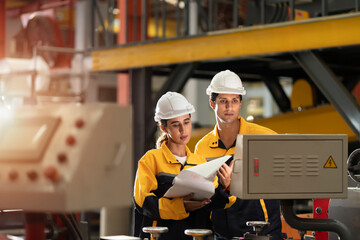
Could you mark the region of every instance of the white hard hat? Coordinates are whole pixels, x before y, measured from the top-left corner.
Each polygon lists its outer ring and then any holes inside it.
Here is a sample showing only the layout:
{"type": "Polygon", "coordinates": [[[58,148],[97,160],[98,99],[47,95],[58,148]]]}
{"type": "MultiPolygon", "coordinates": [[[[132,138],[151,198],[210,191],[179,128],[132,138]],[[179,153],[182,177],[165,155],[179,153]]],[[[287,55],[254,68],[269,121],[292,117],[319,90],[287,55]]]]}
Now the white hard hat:
{"type": "Polygon", "coordinates": [[[190,104],[186,98],[182,95],[178,93],[174,92],[168,92],[159,98],[156,106],[154,120],[157,122],[163,119],[169,119],[188,114],[195,112],[195,109],[192,104],[190,104]]]}
{"type": "Polygon", "coordinates": [[[210,84],[206,90],[206,95],[211,95],[211,93],[228,94],[234,94],[245,95],[246,91],[242,84],[242,82],[239,76],[233,72],[229,70],[225,70],[218,73],[214,76],[210,84]]]}

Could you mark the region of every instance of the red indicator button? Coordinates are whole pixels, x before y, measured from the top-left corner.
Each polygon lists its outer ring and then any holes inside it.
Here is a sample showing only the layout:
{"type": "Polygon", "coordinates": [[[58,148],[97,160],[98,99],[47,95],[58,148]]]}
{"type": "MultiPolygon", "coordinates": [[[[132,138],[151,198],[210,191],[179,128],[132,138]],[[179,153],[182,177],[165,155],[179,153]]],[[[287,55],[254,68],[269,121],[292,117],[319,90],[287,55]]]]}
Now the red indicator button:
{"type": "Polygon", "coordinates": [[[57,155],[57,159],[59,163],[66,163],[67,161],[67,155],[64,153],[60,153],[57,155]]]}
{"type": "Polygon", "coordinates": [[[34,181],[38,179],[38,173],[35,171],[31,171],[27,172],[27,174],[28,178],[32,181],[34,181]]]}
{"type": "Polygon", "coordinates": [[[254,176],[259,176],[259,159],[258,158],[254,158],[254,176]]]}
{"type": "Polygon", "coordinates": [[[84,120],[80,118],[75,121],[75,126],[78,128],[82,128],[85,124],[84,120]]]}
{"type": "Polygon", "coordinates": [[[56,182],[59,180],[59,174],[57,169],[53,166],[49,166],[45,168],[43,172],[45,177],[55,183],[56,182]]]}
{"type": "Polygon", "coordinates": [[[69,135],[66,139],[66,144],[70,146],[71,146],[75,145],[76,141],[75,137],[71,135],[69,135]]]}
{"type": "Polygon", "coordinates": [[[12,181],[16,181],[18,179],[19,175],[17,171],[14,170],[10,172],[9,175],[9,179],[12,181]]]}

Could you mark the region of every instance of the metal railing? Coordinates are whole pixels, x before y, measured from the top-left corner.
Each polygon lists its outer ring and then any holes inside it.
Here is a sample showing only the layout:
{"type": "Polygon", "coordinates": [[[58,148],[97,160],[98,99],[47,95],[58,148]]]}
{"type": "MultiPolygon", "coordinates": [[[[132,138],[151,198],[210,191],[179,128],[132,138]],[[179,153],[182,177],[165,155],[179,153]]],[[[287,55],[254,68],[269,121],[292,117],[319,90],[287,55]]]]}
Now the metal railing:
{"type": "Polygon", "coordinates": [[[90,27],[92,32],[91,37],[91,46],[95,48],[102,47],[110,47],[118,44],[116,38],[117,34],[113,23],[117,22],[125,35],[125,44],[129,44],[159,41],[182,38],[197,35],[203,35],[213,31],[238,28],[254,25],[275,23],[296,20],[296,11],[304,9],[303,12],[307,12],[309,17],[318,17],[348,12],[359,11],[359,0],[346,0],[340,1],[318,0],[124,0],[126,23],[119,23],[119,18],[117,13],[122,11],[117,4],[116,0],[103,1],[91,0],[91,10],[92,14],[90,27]],[[94,42],[95,37],[101,38],[98,44],[94,42]],[[103,16],[105,11],[106,16],[103,16]]]}

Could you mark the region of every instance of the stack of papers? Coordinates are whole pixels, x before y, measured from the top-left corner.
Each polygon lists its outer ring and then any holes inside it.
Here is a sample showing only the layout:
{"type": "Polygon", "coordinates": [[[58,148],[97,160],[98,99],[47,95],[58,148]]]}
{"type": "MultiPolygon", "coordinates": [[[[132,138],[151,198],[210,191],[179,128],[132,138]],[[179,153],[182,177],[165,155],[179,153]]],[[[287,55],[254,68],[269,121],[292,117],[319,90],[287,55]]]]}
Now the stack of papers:
{"type": "Polygon", "coordinates": [[[168,189],[164,196],[168,198],[181,197],[189,194],[194,193],[193,199],[195,200],[210,199],[215,192],[213,182],[218,169],[232,156],[230,155],[222,157],[213,160],[193,167],[182,171],[174,178],[173,182],[173,186],[168,189]]]}

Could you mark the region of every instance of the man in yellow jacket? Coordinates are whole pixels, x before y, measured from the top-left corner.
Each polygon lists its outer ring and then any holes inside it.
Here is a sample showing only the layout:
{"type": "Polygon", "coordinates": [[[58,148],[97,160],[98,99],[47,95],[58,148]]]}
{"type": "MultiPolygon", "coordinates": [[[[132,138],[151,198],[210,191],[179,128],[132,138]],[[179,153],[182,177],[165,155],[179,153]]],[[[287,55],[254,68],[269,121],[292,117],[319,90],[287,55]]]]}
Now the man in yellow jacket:
{"type": "MultiPolygon", "coordinates": [[[[245,121],[239,114],[242,102],[242,97],[246,92],[238,75],[228,70],[216,73],[206,91],[210,97],[209,102],[211,107],[214,111],[217,123],[214,129],[202,138],[197,144],[195,148],[195,153],[202,155],[208,160],[227,155],[234,155],[236,142],[236,138],[238,134],[277,134],[274,131],[259,125],[245,121]]],[[[252,227],[246,226],[246,221],[265,221],[270,222],[270,226],[263,228],[262,235],[271,234],[274,240],[282,239],[281,232],[280,206],[278,200],[242,200],[237,198],[236,202],[229,209],[217,209],[212,212],[211,220],[215,234],[215,239],[220,240],[232,239],[234,237],[241,237],[247,232],[254,233],[252,227]]],[[[223,186],[229,186],[233,158],[231,158],[218,171],[219,180],[223,186]]]]}

